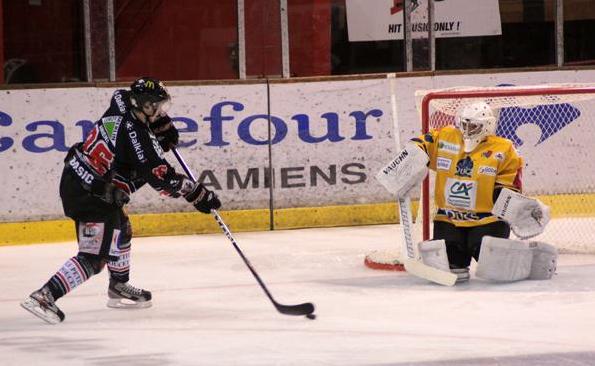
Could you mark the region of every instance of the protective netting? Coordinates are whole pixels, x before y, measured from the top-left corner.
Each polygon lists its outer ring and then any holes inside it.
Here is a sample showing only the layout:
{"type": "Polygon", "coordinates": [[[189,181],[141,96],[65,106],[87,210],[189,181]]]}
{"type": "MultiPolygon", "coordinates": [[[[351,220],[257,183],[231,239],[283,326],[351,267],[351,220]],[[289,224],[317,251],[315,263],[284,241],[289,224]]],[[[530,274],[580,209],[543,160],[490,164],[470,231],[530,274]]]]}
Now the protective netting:
{"type": "MultiPolygon", "coordinates": [[[[555,244],[562,252],[595,252],[595,201],[595,84],[549,84],[526,87],[510,87],[482,88],[468,87],[416,92],[416,97],[419,111],[422,118],[422,131],[454,124],[456,112],[462,107],[479,100],[486,102],[492,107],[498,119],[496,134],[511,139],[525,162],[523,177],[524,194],[538,198],[551,207],[553,219],[545,233],[534,239],[555,244]]],[[[430,206],[429,214],[423,215],[423,224],[428,230],[434,209],[430,206]]],[[[430,203],[433,203],[432,180],[429,185],[430,203]]]]}

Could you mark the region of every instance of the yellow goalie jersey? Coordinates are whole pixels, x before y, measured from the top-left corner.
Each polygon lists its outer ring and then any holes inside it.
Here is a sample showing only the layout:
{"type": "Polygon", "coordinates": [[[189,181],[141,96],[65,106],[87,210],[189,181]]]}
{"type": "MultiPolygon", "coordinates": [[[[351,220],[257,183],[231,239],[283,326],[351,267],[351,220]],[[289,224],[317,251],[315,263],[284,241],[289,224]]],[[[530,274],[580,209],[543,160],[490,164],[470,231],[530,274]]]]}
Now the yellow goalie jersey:
{"type": "Polygon", "coordinates": [[[434,220],[448,222],[460,227],[469,227],[487,224],[499,220],[491,212],[494,200],[494,190],[505,187],[520,192],[522,188],[521,184],[523,160],[518,154],[510,140],[493,135],[489,136],[470,153],[465,153],[462,132],[453,126],[448,126],[441,129],[433,130],[426,134],[412,140],[428,154],[430,162],[428,167],[436,172],[436,179],[434,192],[436,209],[434,220]]]}

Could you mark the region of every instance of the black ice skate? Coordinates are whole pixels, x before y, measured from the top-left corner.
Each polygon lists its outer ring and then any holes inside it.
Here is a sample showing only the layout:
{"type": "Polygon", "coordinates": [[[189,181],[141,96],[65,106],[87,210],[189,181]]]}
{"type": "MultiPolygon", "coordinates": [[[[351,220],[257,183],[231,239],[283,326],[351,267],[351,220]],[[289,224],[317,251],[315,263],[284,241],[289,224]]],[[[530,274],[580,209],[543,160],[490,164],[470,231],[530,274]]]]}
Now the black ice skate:
{"type": "Polygon", "coordinates": [[[152,300],[151,292],[141,289],[135,287],[126,282],[126,283],[110,280],[108,295],[109,298],[107,306],[113,308],[147,308],[152,305],[151,298],[152,300]]]}
{"type": "Polygon", "coordinates": [[[456,283],[460,283],[469,281],[470,277],[469,270],[468,266],[467,268],[452,268],[451,267],[450,272],[456,274],[457,276],[456,283]]]}
{"type": "Polygon", "coordinates": [[[42,289],[35,291],[26,299],[21,304],[21,306],[28,311],[50,324],[56,324],[62,322],[65,317],[64,313],[56,306],[53,296],[47,287],[43,287],[42,289]]]}

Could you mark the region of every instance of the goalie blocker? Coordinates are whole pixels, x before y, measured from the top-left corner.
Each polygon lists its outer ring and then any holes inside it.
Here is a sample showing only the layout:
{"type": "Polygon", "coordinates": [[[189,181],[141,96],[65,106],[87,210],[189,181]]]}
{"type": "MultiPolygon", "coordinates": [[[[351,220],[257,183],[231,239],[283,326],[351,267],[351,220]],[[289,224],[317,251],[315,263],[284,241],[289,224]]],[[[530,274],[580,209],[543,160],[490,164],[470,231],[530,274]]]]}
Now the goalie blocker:
{"type": "Polygon", "coordinates": [[[429,159],[426,153],[414,143],[407,143],[406,147],[400,151],[394,159],[380,170],[376,176],[376,179],[390,192],[397,195],[397,199],[407,197],[413,188],[421,183],[427,174],[428,170],[427,166],[429,159]]]}

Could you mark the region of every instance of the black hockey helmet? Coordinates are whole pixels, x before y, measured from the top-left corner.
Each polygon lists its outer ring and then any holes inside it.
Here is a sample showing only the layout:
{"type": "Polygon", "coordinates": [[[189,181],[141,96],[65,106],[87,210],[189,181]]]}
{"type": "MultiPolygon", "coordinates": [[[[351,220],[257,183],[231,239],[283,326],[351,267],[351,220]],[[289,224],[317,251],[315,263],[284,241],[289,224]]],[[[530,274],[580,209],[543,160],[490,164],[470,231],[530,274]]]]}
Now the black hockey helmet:
{"type": "Polygon", "coordinates": [[[155,104],[171,100],[171,97],[162,82],[154,78],[148,77],[143,77],[134,81],[130,86],[131,92],[131,102],[134,108],[142,109],[146,102],[155,103],[155,104]]]}

